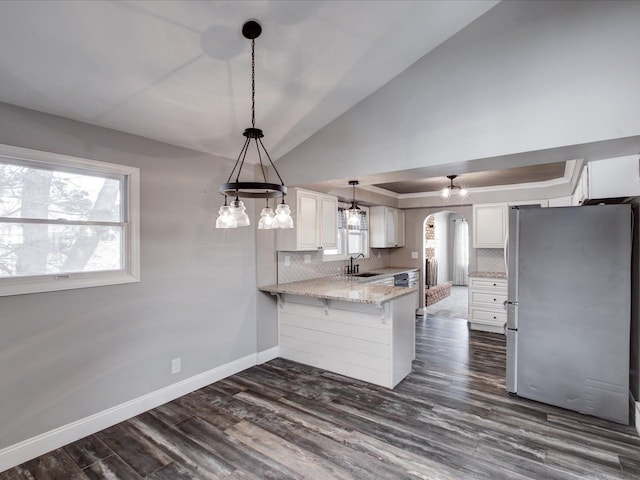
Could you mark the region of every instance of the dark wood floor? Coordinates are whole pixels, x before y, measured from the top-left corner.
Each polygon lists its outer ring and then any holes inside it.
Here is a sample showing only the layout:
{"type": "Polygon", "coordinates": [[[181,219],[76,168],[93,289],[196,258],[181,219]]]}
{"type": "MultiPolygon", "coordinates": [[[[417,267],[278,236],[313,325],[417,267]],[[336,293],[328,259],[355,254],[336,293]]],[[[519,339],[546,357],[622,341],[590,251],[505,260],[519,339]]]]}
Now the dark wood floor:
{"type": "Polygon", "coordinates": [[[640,441],[634,429],[506,395],[504,387],[505,341],[500,335],[467,331],[466,321],[419,318],[417,325],[417,357],[413,373],[392,391],[280,359],[253,368],[0,474],[0,480],[19,479],[230,479],[322,479],[598,479],[640,479],[640,441]]]}

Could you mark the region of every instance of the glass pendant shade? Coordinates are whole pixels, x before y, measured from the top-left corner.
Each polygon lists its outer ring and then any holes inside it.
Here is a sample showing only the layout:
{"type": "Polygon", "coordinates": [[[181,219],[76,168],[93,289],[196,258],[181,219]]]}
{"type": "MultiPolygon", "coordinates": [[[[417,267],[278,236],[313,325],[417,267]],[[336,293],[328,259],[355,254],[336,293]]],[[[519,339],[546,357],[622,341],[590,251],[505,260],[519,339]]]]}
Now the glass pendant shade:
{"type": "Polygon", "coordinates": [[[351,180],[348,184],[352,186],[353,190],[352,200],[350,208],[347,211],[347,224],[348,228],[359,229],[361,225],[360,214],[361,211],[356,202],[355,187],[359,185],[359,181],[355,180],[351,180]]]}
{"type": "Polygon", "coordinates": [[[456,194],[460,197],[464,197],[468,194],[467,189],[454,184],[454,179],[457,178],[457,175],[448,175],[447,177],[450,181],[450,185],[442,189],[440,194],[442,198],[448,199],[452,194],[456,194]]]}
{"type": "Polygon", "coordinates": [[[226,204],[220,207],[219,214],[216,221],[216,228],[237,228],[237,221],[231,213],[229,206],[226,204]]]}
{"type": "Polygon", "coordinates": [[[347,223],[348,227],[357,228],[359,228],[361,224],[360,217],[360,209],[356,207],[357,208],[352,208],[348,210],[347,221],[347,223]]]}
{"type": "Polygon", "coordinates": [[[275,212],[275,228],[289,229],[294,227],[293,219],[291,215],[291,211],[289,206],[285,202],[279,204],[275,212]]]}
{"type": "Polygon", "coordinates": [[[237,223],[237,227],[242,227],[250,225],[250,221],[249,217],[246,212],[246,208],[243,201],[237,199],[232,201],[230,207],[229,207],[231,215],[237,223]]]}
{"type": "Polygon", "coordinates": [[[276,223],[275,214],[272,208],[268,207],[262,208],[260,219],[258,225],[258,229],[272,229],[276,228],[276,223]]]}

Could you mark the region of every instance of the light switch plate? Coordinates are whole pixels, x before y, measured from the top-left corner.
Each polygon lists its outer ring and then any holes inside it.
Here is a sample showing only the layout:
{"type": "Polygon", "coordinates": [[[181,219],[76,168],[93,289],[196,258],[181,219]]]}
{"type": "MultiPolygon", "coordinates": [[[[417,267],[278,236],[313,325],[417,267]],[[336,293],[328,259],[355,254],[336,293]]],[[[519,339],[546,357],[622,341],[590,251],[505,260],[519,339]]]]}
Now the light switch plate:
{"type": "Polygon", "coordinates": [[[289,256],[285,256],[284,259],[284,265],[288,267],[291,265],[291,257],[289,256]]]}
{"type": "Polygon", "coordinates": [[[420,258],[418,256],[418,252],[411,252],[411,257],[412,259],[416,259],[420,258]]]}
{"type": "Polygon", "coordinates": [[[311,255],[309,254],[305,254],[304,257],[304,263],[307,264],[311,263],[311,255]]]}

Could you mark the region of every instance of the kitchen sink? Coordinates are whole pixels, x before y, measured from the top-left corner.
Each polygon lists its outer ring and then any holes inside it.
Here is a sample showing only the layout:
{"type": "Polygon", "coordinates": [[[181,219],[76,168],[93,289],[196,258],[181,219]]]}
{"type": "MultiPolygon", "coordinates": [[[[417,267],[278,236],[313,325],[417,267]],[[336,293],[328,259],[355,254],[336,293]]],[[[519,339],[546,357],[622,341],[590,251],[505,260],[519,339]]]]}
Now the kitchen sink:
{"type": "Polygon", "coordinates": [[[358,277],[371,277],[375,276],[380,275],[380,273],[368,272],[362,272],[364,273],[354,274],[351,276],[358,277]]]}

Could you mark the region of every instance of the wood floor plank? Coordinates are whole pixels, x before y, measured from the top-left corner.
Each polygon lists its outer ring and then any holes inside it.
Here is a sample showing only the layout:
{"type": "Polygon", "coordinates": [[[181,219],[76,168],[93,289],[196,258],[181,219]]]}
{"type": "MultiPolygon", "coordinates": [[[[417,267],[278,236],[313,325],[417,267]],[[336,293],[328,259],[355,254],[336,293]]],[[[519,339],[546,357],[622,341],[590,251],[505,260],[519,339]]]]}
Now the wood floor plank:
{"type": "Polygon", "coordinates": [[[133,426],[130,420],[116,425],[100,432],[97,435],[101,440],[122,459],[139,475],[144,477],[151,473],[172,462],[174,460],[169,456],[155,443],[151,440],[147,438],[137,429],[133,426]]]}
{"type": "Polygon", "coordinates": [[[159,420],[149,412],[129,420],[149,441],[152,441],[164,454],[172,458],[174,462],[198,474],[198,478],[213,480],[227,476],[235,470],[225,459],[211,451],[207,450],[184,434],[178,429],[159,420]]]}
{"type": "Polygon", "coordinates": [[[280,463],[270,456],[262,454],[251,445],[247,446],[204,420],[195,417],[177,426],[181,431],[200,444],[204,448],[215,452],[223,457],[238,470],[246,474],[250,473],[261,479],[268,480],[295,480],[299,478],[298,474],[290,469],[284,464],[280,463]]]}
{"type": "Polygon", "coordinates": [[[132,468],[116,455],[111,456],[93,463],[83,470],[84,474],[91,480],[142,480],[142,477],[135,472],[132,468]]]}
{"type": "Polygon", "coordinates": [[[314,453],[301,448],[246,421],[242,421],[225,432],[231,437],[287,466],[301,477],[320,480],[332,479],[339,480],[352,480],[352,476],[345,470],[331,462],[325,461],[314,453]]]}
{"type": "Polygon", "coordinates": [[[20,465],[14,468],[5,471],[0,473],[0,480],[34,480],[34,478],[26,467],[27,466],[20,465]]]}
{"type": "Polygon", "coordinates": [[[58,449],[30,461],[25,464],[27,468],[35,480],[87,480],[87,478],[75,462],[65,453],[63,449],[58,449]]]}
{"type": "Polygon", "coordinates": [[[108,457],[115,453],[109,448],[95,435],[91,435],[65,446],[63,449],[79,467],[79,468],[84,469],[88,466],[98,461],[108,457]]]}

